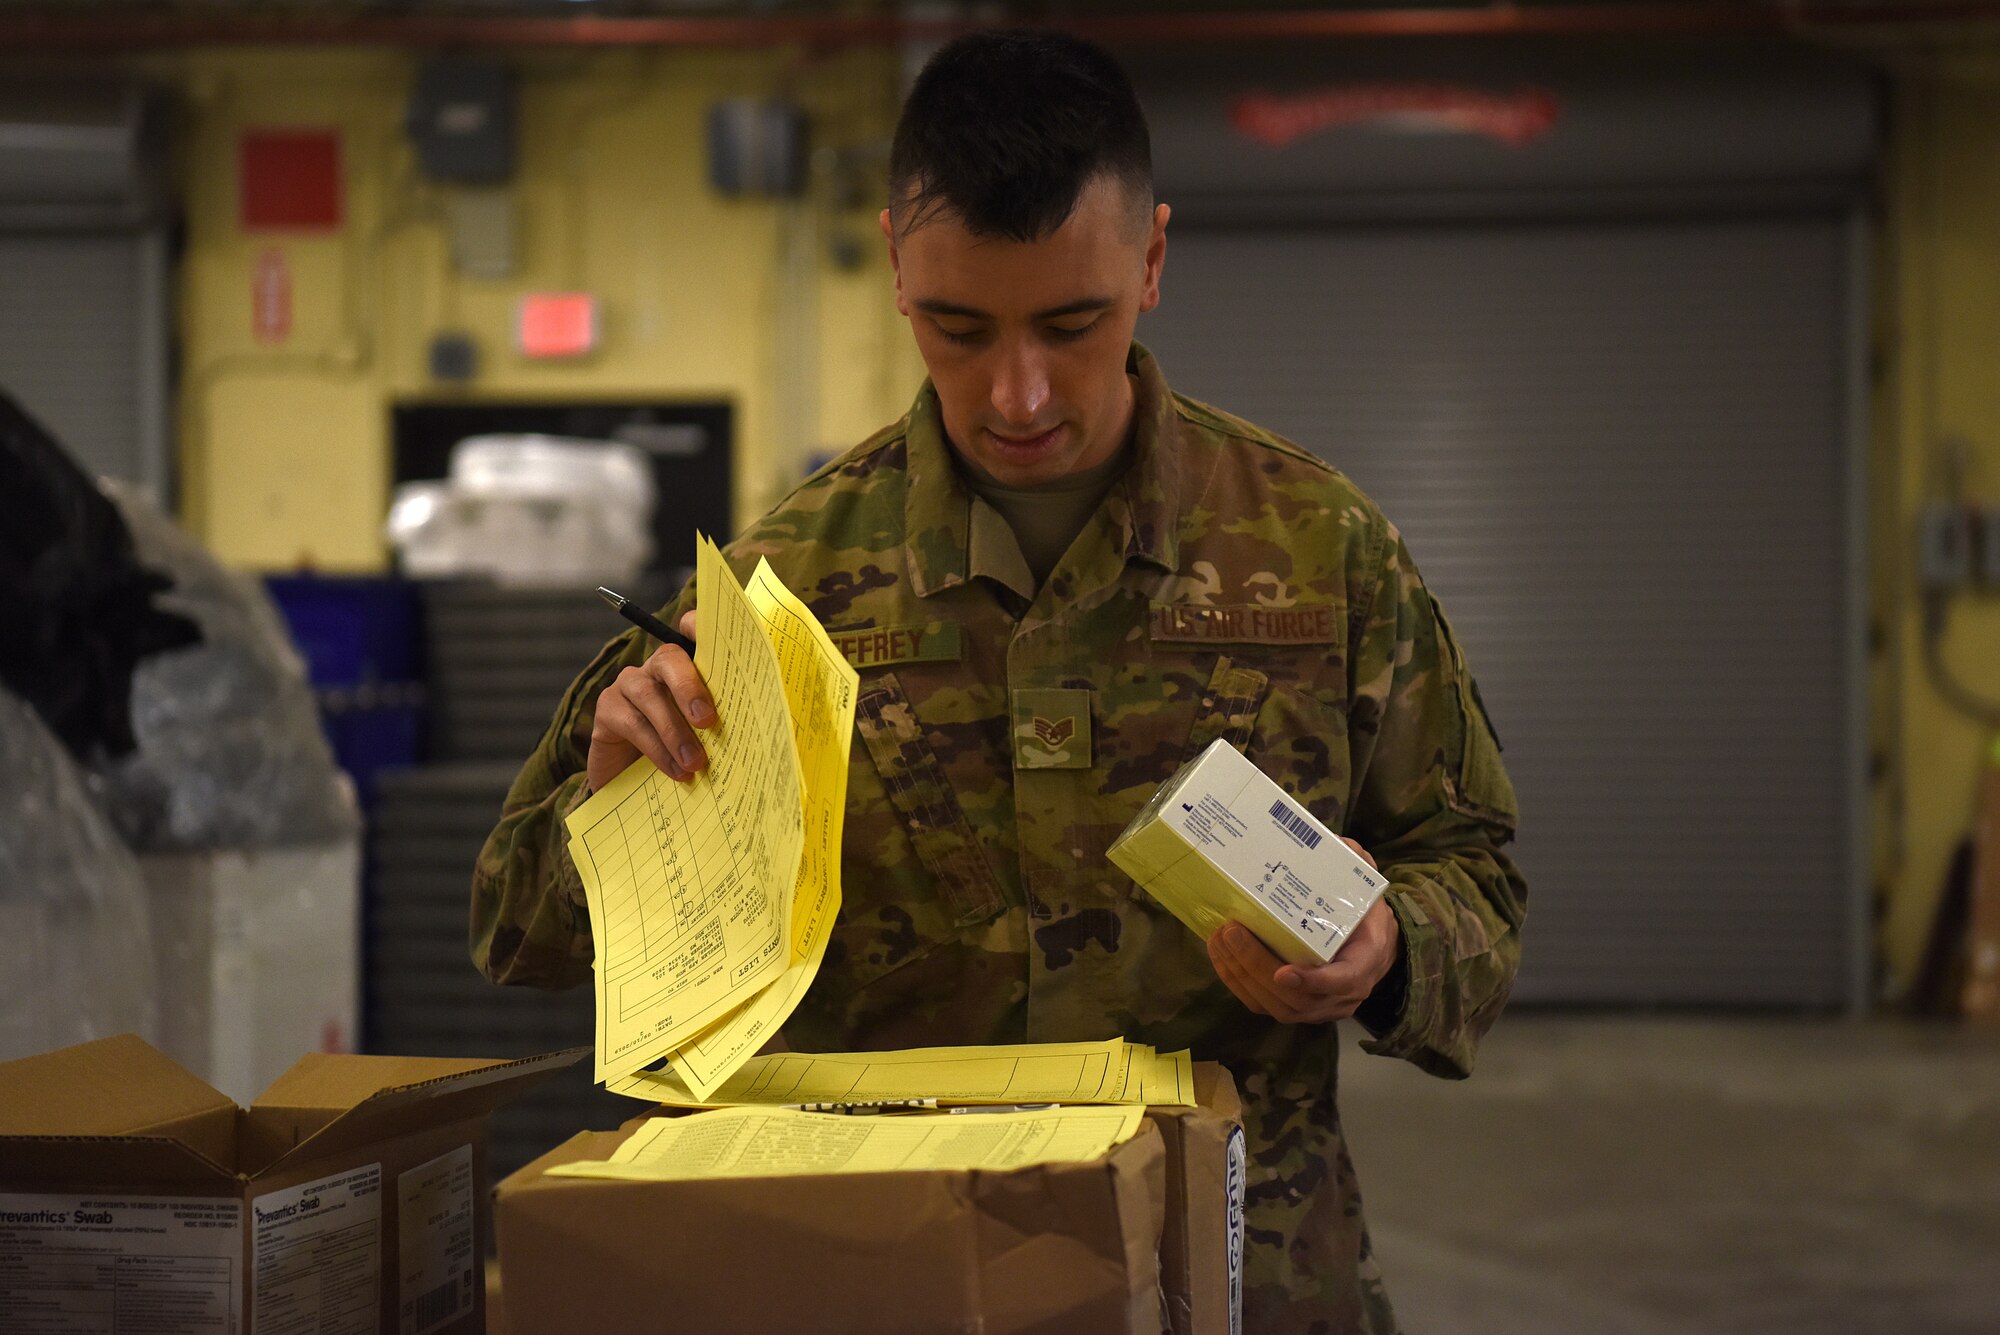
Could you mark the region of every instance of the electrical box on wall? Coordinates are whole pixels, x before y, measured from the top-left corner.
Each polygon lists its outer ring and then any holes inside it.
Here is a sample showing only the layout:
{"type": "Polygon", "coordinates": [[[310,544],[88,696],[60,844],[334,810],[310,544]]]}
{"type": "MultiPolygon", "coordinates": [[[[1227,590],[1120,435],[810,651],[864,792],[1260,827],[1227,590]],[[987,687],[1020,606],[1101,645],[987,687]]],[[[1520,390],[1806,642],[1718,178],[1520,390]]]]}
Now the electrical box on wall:
{"type": "Polygon", "coordinates": [[[710,107],[707,124],[709,172],[712,185],[724,196],[762,196],[795,197],[804,194],[807,181],[807,119],[804,110],[794,104],[736,97],[718,102],[710,107]]]}
{"type": "Polygon", "coordinates": [[[1972,512],[1960,505],[1944,502],[1930,502],[1918,517],[1919,571],[1923,586],[1933,590],[1961,589],[1971,581],[1974,565],[1974,528],[1972,512]]]}
{"type": "Polygon", "coordinates": [[[464,383],[474,379],[478,370],[478,346],[469,334],[455,331],[446,331],[434,335],[428,347],[428,368],[433,379],[449,383],[464,383]]]}
{"type": "Polygon", "coordinates": [[[517,261],[517,231],[514,199],[511,190],[465,187],[449,192],[445,213],[454,268],[467,277],[495,281],[513,277],[517,261]]]}
{"type": "Polygon", "coordinates": [[[511,68],[496,61],[444,56],[427,62],[420,69],[407,111],[406,126],[423,172],[433,180],[462,184],[497,184],[508,180],[514,169],[516,130],[514,77],[511,68]]]}

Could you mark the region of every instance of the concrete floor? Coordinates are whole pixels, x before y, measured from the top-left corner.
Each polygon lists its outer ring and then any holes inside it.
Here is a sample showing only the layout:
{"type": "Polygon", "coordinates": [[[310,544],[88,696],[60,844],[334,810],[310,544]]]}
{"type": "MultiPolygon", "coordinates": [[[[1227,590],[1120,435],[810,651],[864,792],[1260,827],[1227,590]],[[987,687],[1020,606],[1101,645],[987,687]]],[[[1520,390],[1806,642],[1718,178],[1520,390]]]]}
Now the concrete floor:
{"type": "Polygon", "coordinates": [[[2000,1034],[1875,1022],[1556,1017],[1518,1012],[1499,1023],[1470,1082],[1440,1082],[1404,1064],[1344,1051],[1340,1097],[1379,1258],[1408,1335],[1729,1335],[1995,1334],[2000,1331],[2000,1034]]]}

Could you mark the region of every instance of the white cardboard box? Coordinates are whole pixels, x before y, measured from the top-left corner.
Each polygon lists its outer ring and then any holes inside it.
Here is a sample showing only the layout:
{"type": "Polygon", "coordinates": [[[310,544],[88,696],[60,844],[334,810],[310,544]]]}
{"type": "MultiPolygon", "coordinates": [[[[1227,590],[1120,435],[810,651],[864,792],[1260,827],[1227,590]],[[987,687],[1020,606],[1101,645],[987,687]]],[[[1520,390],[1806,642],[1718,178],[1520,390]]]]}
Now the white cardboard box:
{"type": "Polygon", "coordinates": [[[1230,921],[1240,922],[1277,955],[1295,965],[1327,963],[1385,888],[1388,881],[1230,744],[1219,738],[1173,776],[1111,845],[1106,855],[1204,940],[1230,921]]]}
{"type": "Polygon", "coordinates": [[[237,1103],[247,1104],[306,1052],[351,1052],[358,1043],[361,848],[358,836],[341,842],[283,848],[151,854],[139,858],[151,903],[159,995],[158,1048],[237,1103]]]}

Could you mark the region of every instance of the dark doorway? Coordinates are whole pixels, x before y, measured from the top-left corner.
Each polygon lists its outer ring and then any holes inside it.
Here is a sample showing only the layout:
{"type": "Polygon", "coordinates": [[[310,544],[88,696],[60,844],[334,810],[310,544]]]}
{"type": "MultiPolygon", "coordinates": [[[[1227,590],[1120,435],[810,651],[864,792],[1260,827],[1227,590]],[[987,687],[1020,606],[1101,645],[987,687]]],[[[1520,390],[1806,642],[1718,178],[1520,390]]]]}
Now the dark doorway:
{"type": "Polygon", "coordinates": [[[722,542],[733,534],[731,495],[733,406],[721,401],[654,402],[527,402],[411,403],[392,408],[392,431],[395,483],[446,477],[451,447],[464,438],[481,434],[532,433],[623,442],[644,449],[652,461],[658,499],[654,522],[655,550],[652,569],[672,571],[693,566],[693,538],[697,529],[722,542]]]}

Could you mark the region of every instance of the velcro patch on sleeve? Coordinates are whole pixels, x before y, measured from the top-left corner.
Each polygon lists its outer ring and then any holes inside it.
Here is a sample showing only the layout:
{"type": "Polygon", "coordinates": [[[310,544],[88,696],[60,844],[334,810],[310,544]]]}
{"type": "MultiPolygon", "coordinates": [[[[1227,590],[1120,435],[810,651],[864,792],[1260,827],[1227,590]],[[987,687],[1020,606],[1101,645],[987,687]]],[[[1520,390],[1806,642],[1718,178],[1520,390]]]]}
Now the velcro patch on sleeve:
{"type": "Polygon", "coordinates": [[[858,669],[888,667],[904,663],[958,661],[963,657],[963,628],[955,622],[929,622],[908,625],[828,631],[829,636],[850,665],[858,669]]]}
{"type": "Polygon", "coordinates": [[[1198,643],[1319,644],[1335,642],[1343,608],[1336,603],[1306,604],[1287,607],[1269,607],[1257,604],[1209,605],[1155,602],[1150,611],[1150,636],[1153,641],[1198,643]]]}

